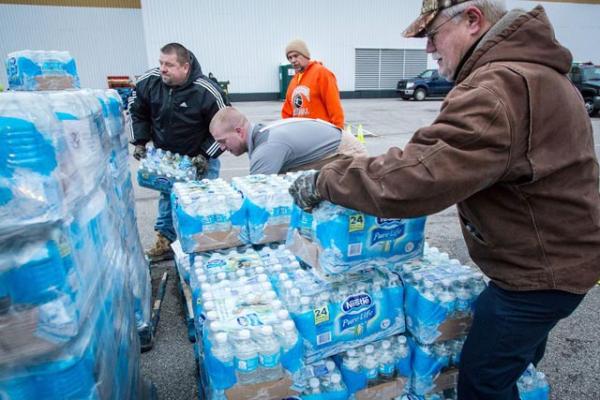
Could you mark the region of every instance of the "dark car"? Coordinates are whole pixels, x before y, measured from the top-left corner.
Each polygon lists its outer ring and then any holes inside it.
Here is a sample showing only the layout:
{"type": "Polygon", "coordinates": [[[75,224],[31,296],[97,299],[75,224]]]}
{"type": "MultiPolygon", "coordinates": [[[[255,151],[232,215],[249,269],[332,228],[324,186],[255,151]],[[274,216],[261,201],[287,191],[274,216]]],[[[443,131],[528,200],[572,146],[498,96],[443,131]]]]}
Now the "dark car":
{"type": "Polygon", "coordinates": [[[575,87],[579,90],[582,95],[588,115],[593,116],[600,110],[600,67],[590,62],[584,63],[573,63],[570,71],[568,75],[575,87]]]}
{"type": "Polygon", "coordinates": [[[453,87],[453,83],[448,81],[439,75],[438,71],[434,69],[429,69],[424,71],[416,77],[408,80],[400,80],[397,85],[396,91],[403,99],[407,100],[413,98],[418,101],[423,100],[428,97],[444,97],[453,87]]]}

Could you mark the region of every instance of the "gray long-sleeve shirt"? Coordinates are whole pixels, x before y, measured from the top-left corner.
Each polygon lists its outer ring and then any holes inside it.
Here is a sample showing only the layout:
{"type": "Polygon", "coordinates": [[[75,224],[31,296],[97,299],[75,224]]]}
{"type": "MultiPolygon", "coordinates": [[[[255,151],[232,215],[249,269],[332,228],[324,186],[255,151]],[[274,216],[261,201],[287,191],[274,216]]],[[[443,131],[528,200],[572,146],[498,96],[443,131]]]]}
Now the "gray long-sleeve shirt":
{"type": "Polygon", "coordinates": [[[258,124],[251,127],[248,137],[248,153],[250,160],[250,174],[271,174],[282,173],[292,168],[319,160],[335,153],[339,146],[341,138],[341,130],[335,126],[324,121],[304,118],[288,118],[266,125],[258,124]]]}

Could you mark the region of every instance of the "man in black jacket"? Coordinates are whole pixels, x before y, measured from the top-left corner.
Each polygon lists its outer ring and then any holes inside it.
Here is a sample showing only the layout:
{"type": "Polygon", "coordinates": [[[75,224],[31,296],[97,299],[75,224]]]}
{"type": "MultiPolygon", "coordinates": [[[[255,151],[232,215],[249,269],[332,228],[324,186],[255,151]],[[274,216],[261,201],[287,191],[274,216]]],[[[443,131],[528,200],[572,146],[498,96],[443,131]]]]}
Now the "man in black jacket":
{"type": "MultiPolygon", "coordinates": [[[[222,152],[210,134],[209,125],[215,113],[220,109],[226,107],[228,103],[220,88],[202,74],[201,67],[194,55],[179,43],[169,43],[161,48],[159,61],[160,67],[149,70],[137,79],[135,90],[129,100],[129,107],[132,122],[131,143],[136,146],[133,155],[138,160],[146,156],[146,143],[152,141],[157,148],[192,157],[197,168],[199,177],[216,178],[219,172],[219,162],[217,158],[222,152]]],[[[169,245],[176,237],[172,222],[170,196],[161,192],[159,200],[159,208],[155,229],[157,233],[156,243],[147,253],[150,259],[155,261],[172,257],[172,252],[169,245]]]]}

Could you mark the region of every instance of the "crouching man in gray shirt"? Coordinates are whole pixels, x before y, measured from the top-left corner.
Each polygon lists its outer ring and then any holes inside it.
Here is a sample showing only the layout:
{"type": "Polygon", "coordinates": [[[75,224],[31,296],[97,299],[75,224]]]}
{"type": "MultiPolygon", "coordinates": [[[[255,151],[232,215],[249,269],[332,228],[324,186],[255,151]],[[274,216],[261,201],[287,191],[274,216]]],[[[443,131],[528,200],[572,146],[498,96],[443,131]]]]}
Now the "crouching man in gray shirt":
{"type": "Polygon", "coordinates": [[[322,120],[303,118],[290,118],[277,121],[268,125],[250,123],[245,115],[233,107],[228,107],[218,111],[214,116],[210,124],[209,130],[222,150],[226,150],[237,156],[248,153],[250,162],[250,174],[274,174],[300,170],[319,169],[326,164],[343,156],[364,157],[368,156],[366,149],[355,137],[331,124],[322,120]]]}

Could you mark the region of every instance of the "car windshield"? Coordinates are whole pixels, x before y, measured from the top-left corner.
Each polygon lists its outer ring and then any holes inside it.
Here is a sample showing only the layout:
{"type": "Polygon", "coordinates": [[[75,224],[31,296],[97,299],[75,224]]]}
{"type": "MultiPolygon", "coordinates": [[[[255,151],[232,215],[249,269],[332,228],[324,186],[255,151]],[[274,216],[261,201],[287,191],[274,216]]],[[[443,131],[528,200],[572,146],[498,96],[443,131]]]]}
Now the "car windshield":
{"type": "Polygon", "coordinates": [[[597,67],[589,68],[583,68],[582,71],[583,79],[584,81],[595,80],[600,80],[600,66],[595,66],[597,67]]]}
{"type": "Polygon", "coordinates": [[[418,77],[427,79],[432,77],[435,71],[433,70],[425,70],[425,71],[418,75],[418,77]]]}

